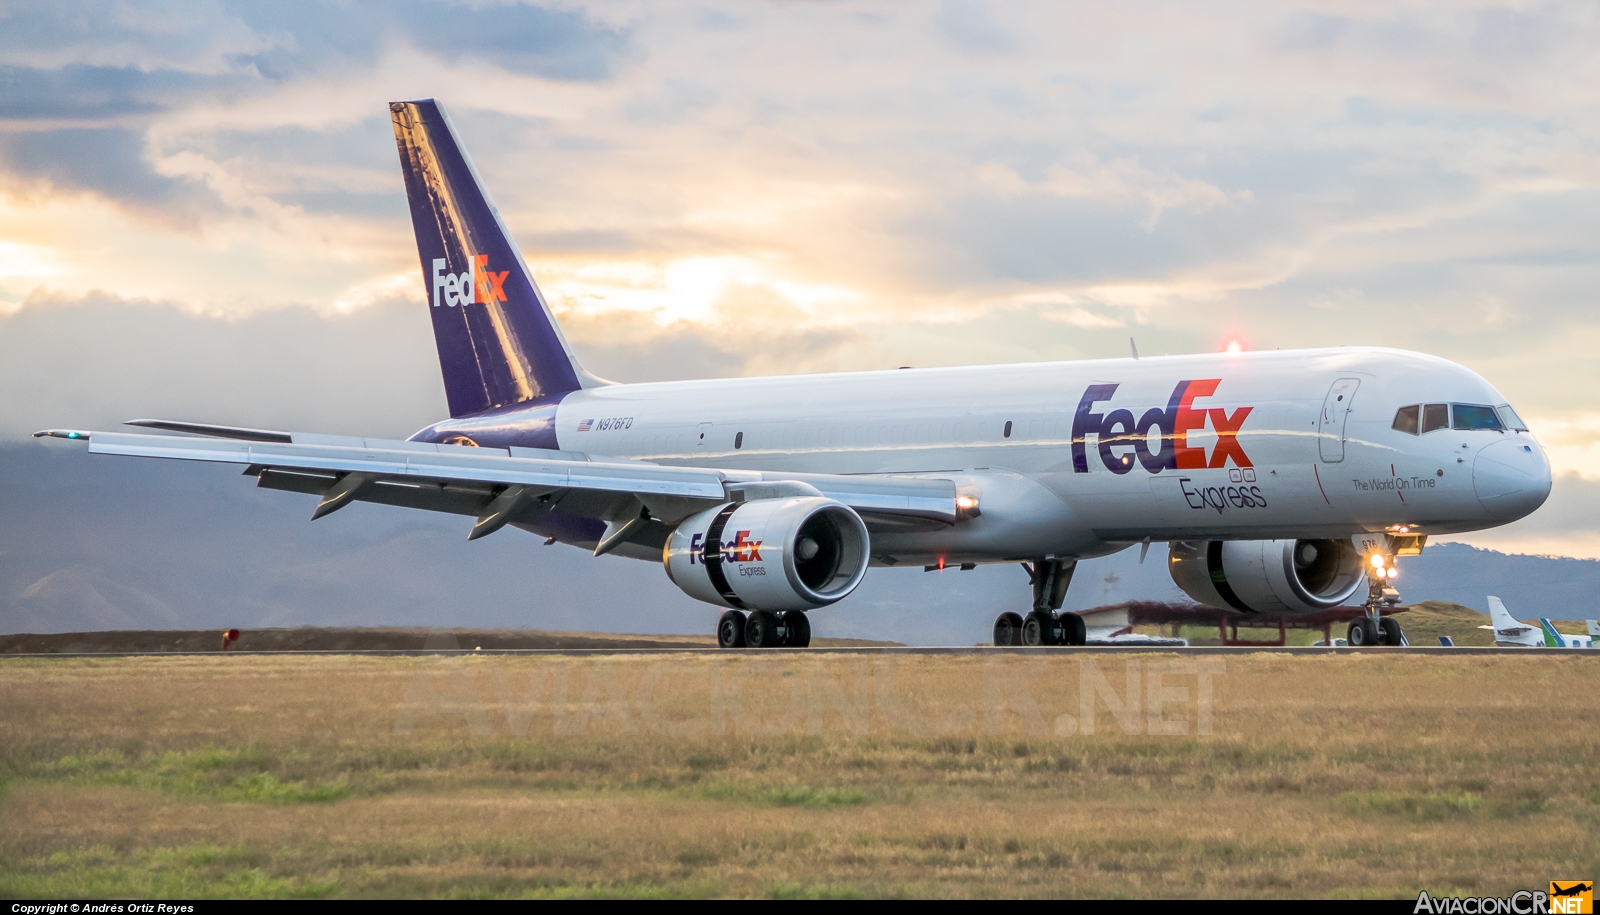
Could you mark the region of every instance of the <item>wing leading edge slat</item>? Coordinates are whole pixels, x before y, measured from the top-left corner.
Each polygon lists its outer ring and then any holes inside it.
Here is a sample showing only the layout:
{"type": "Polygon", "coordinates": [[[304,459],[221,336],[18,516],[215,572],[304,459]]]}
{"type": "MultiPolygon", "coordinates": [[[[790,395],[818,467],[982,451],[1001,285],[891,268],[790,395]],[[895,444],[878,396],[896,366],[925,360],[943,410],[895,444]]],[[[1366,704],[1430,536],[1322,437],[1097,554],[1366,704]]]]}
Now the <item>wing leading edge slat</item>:
{"type": "Polygon", "coordinates": [[[720,473],[706,469],[515,458],[505,455],[455,454],[333,445],[297,445],[221,439],[196,439],[174,436],[153,436],[92,432],[88,449],[93,453],[260,465],[265,467],[364,473],[382,476],[520,484],[555,489],[577,489],[654,494],[720,500],[725,496],[720,473]]]}
{"type": "MultiPolygon", "coordinates": [[[[950,480],[895,476],[811,474],[713,469],[616,460],[593,455],[521,449],[505,450],[292,433],[292,443],[225,438],[52,430],[55,437],[88,439],[91,453],[241,464],[260,470],[359,474],[368,482],[471,483],[489,486],[521,486],[548,492],[569,491],[633,495],[646,500],[666,498],[689,509],[735,499],[756,498],[761,482],[804,482],[822,494],[873,516],[952,524],[958,520],[954,485],[950,480]]],[[[359,491],[352,499],[366,501],[359,491]]]]}

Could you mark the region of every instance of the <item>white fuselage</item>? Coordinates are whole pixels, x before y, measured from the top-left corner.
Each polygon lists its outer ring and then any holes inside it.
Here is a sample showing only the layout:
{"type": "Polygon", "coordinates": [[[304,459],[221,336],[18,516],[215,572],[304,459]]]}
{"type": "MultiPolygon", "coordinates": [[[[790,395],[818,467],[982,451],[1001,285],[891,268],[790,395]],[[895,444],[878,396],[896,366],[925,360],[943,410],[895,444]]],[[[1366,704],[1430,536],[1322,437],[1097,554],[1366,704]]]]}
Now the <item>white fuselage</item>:
{"type": "Polygon", "coordinates": [[[1418,435],[1392,429],[1398,407],[1431,403],[1501,406],[1506,400],[1478,374],[1446,360],[1408,351],[1356,347],[615,385],[568,394],[555,415],[560,448],[670,464],[842,474],[903,474],[951,479],[980,501],[980,517],[937,531],[873,534],[874,563],[958,562],[1101,555],[1143,540],[1269,539],[1348,536],[1406,525],[1415,533],[1445,534],[1496,526],[1526,515],[1544,501],[1550,487],[1550,465],[1529,432],[1445,428],[1418,435]]]}

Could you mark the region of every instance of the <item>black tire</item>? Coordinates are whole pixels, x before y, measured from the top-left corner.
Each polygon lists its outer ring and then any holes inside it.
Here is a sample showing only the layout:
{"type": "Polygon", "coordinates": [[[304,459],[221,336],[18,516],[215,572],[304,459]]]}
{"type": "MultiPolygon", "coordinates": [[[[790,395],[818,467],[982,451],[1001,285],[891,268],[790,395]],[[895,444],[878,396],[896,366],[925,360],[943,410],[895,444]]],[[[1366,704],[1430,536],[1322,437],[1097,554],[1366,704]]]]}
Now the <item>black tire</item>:
{"type": "Polygon", "coordinates": [[[1024,624],[1022,616],[1014,612],[1008,611],[997,617],[994,626],[994,645],[1001,647],[1011,647],[1023,645],[1022,632],[1024,624]]]}
{"type": "Polygon", "coordinates": [[[1040,611],[1034,611],[1026,617],[1022,630],[1023,644],[1029,647],[1054,645],[1056,624],[1051,613],[1040,611]]]}
{"type": "Polygon", "coordinates": [[[763,610],[757,610],[750,613],[745,626],[745,642],[749,648],[765,648],[780,647],[778,619],[775,613],[763,610]]]}
{"type": "Polygon", "coordinates": [[[785,643],[788,647],[799,648],[808,648],[811,638],[811,627],[806,613],[799,611],[790,611],[785,613],[783,619],[787,634],[785,643]]]}
{"type": "Polygon", "coordinates": [[[717,627],[717,635],[719,647],[724,648],[741,648],[746,646],[746,619],[744,614],[737,610],[728,610],[721,615],[717,627]]]}
{"type": "Polygon", "coordinates": [[[1349,625],[1347,632],[1347,645],[1351,647],[1358,647],[1364,644],[1364,635],[1361,624],[1362,620],[1354,620],[1349,625]]]}
{"type": "Polygon", "coordinates": [[[1392,646],[1400,646],[1405,644],[1403,632],[1397,621],[1391,617],[1386,617],[1381,619],[1379,624],[1381,637],[1380,644],[1392,646]]]}
{"type": "Polygon", "coordinates": [[[1073,646],[1082,646],[1086,644],[1086,625],[1082,617],[1075,613],[1065,613],[1060,615],[1059,620],[1063,633],[1062,644],[1073,646]]]}
{"type": "Polygon", "coordinates": [[[1348,644],[1352,647],[1362,647],[1380,644],[1378,631],[1369,618],[1363,618],[1351,622],[1347,635],[1348,644]]]}

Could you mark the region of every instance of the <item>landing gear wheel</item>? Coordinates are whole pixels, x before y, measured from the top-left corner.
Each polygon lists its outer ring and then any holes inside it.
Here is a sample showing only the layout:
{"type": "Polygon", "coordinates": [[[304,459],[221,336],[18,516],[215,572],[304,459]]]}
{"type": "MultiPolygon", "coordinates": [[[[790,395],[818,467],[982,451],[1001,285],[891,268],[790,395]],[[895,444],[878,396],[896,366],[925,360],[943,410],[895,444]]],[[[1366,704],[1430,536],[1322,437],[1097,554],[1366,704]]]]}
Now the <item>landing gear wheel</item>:
{"type": "Polygon", "coordinates": [[[1392,646],[1400,646],[1406,644],[1403,632],[1397,621],[1391,617],[1381,618],[1379,625],[1381,637],[1381,644],[1392,646]]]}
{"type": "Polygon", "coordinates": [[[747,646],[753,648],[765,648],[778,647],[780,643],[777,614],[763,610],[757,610],[750,613],[745,625],[745,641],[747,646]]]}
{"type": "Polygon", "coordinates": [[[789,611],[784,614],[783,621],[787,633],[784,643],[787,647],[800,648],[808,647],[811,639],[811,629],[807,615],[800,611],[789,611]]]}
{"type": "Polygon", "coordinates": [[[1062,633],[1062,644],[1073,646],[1082,646],[1086,644],[1086,625],[1082,617],[1075,613],[1063,613],[1058,619],[1061,625],[1062,633]]]}
{"type": "Polygon", "coordinates": [[[1046,646],[1055,644],[1055,632],[1056,624],[1052,614],[1044,611],[1034,611],[1025,619],[1022,630],[1022,641],[1025,646],[1046,646]]]}
{"type": "Polygon", "coordinates": [[[724,648],[741,648],[746,646],[746,619],[744,614],[737,610],[728,610],[721,615],[717,627],[717,635],[719,647],[724,648]]]}
{"type": "Polygon", "coordinates": [[[1347,642],[1350,647],[1360,647],[1381,644],[1379,640],[1379,631],[1370,618],[1363,618],[1351,622],[1347,634],[1347,642]]]}
{"type": "Polygon", "coordinates": [[[1014,612],[1004,612],[996,620],[994,626],[994,645],[1002,647],[1013,646],[1019,646],[1023,644],[1022,632],[1024,625],[1022,616],[1014,612]]]}

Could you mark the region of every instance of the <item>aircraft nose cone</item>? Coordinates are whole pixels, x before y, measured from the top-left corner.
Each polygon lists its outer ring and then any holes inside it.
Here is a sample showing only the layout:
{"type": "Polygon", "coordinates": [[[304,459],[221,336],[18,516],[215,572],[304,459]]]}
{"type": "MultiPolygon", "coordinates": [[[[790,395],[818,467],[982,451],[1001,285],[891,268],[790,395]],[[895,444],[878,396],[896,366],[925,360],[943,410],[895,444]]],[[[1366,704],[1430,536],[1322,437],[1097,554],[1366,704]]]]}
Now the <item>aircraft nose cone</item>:
{"type": "Polygon", "coordinates": [[[1477,498],[1495,521],[1509,522],[1530,514],[1544,503],[1551,489],[1551,470],[1542,449],[1528,437],[1516,437],[1493,443],[1480,450],[1473,465],[1473,482],[1477,498]]]}

